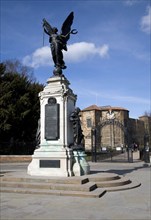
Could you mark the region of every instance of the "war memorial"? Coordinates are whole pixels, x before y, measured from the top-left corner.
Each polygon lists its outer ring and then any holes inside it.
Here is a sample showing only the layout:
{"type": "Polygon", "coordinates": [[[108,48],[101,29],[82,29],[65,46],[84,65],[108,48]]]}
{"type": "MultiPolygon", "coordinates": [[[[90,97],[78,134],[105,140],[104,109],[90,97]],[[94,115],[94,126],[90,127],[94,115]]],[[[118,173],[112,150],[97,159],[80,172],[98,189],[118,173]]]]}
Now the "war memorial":
{"type": "MultiPolygon", "coordinates": [[[[35,150],[30,158],[30,162],[27,167],[26,173],[22,172],[6,173],[6,175],[2,175],[2,192],[14,192],[38,194],[61,195],[88,197],[102,197],[107,192],[117,191],[136,188],[142,184],[136,181],[131,180],[115,173],[107,173],[103,170],[93,170],[93,166],[88,163],[86,157],[83,129],[81,125],[80,114],[81,110],[76,106],[77,96],[70,87],[70,83],[62,71],[67,68],[63,56],[63,50],[67,51],[67,41],[69,40],[70,36],[78,33],[77,29],[71,29],[75,13],[71,12],[63,23],[60,34],[58,34],[58,29],[52,26],[43,18],[43,30],[49,37],[50,48],[52,59],[54,63],[54,69],[50,75],[50,77],[47,81],[47,84],[39,94],[40,104],[40,118],[38,122],[37,139],[37,145],[35,150]]],[[[115,119],[111,110],[107,116],[109,121],[115,119]]]]}
{"type": "Polygon", "coordinates": [[[32,175],[49,176],[80,176],[86,174],[88,174],[90,169],[88,164],[85,159],[86,155],[84,151],[83,140],[83,136],[79,116],[80,109],[76,107],[76,101],[77,97],[69,86],[70,83],[63,73],[63,69],[67,68],[63,59],[63,55],[62,50],[67,51],[67,42],[69,39],[71,34],[76,34],[77,32],[75,29],[71,30],[71,26],[73,22],[74,15],[72,11],[64,22],[61,29],[61,34],[56,33],[58,32],[57,27],[53,27],[43,18],[43,26],[45,33],[49,35],[49,39],[52,57],[54,63],[55,69],[54,69],[51,77],[47,81],[47,85],[44,89],[39,95],[40,101],[40,110],[39,133],[40,141],[38,150],[36,149],[32,157],[32,161],[28,167],[28,174],[32,175]]]}

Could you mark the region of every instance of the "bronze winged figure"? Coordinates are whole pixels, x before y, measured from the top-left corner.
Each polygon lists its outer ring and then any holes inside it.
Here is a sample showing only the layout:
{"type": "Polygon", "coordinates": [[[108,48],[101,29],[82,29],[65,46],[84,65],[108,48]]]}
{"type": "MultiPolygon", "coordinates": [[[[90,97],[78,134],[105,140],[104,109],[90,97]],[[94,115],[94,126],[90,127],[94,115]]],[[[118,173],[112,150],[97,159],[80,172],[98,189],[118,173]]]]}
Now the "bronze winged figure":
{"type": "Polygon", "coordinates": [[[49,39],[52,56],[55,68],[53,72],[55,76],[56,75],[58,76],[62,75],[62,69],[65,69],[66,67],[65,63],[63,59],[63,55],[62,50],[68,51],[67,50],[67,41],[69,40],[70,36],[70,34],[76,34],[78,30],[74,29],[71,30],[71,26],[73,22],[74,14],[75,13],[71,12],[66,19],[62,25],[61,31],[59,35],[58,33],[58,29],[56,27],[52,27],[46,20],[47,19],[43,19],[43,24],[44,32],[49,35],[49,39]]]}

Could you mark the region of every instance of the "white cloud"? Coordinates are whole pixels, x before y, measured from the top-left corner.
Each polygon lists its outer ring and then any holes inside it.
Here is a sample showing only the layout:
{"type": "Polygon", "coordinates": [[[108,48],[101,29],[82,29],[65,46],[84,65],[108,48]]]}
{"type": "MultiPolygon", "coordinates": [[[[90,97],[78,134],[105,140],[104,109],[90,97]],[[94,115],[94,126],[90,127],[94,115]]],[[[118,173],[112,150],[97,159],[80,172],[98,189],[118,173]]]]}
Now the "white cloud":
{"type": "Polygon", "coordinates": [[[91,96],[96,97],[107,100],[116,100],[121,103],[127,103],[140,104],[144,105],[142,104],[150,105],[150,100],[148,99],[143,98],[134,96],[127,96],[123,94],[124,95],[119,95],[113,91],[111,90],[110,92],[109,90],[105,91],[98,91],[86,89],[83,88],[82,90],[80,87],[79,92],[80,90],[79,94],[80,94],[87,97],[89,96],[89,97],[91,96]],[[112,98],[111,96],[112,93],[112,98]]]}
{"type": "Polygon", "coordinates": [[[138,3],[138,1],[136,0],[125,0],[124,3],[124,4],[128,6],[132,6],[138,3]]]}
{"type": "Polygon", "coordinates": [[[23,64],[26,65],[30,66],[34,68],[37,68],[41,66],[48,65],[52,65],[52,63],[53,65],[52,60],[50,56],[50,48],[48,46],[44,46],[46,47],[39,48],[34,52],[30,55],[25,56],[23,59],[23,64]]]}
{"type": "Polygon", "coordinates": [[[123,101],[124,103],[128,102],[126,103],[132,103],[135,104],[133,103],[138,104],[148,104],[149,105],[150,104],[150,100],[143,98],[131,96],[120,96],[118,95],[112,98],[116,100],[123,101]]]}
{"type": "Polygon", "coordinates": [[[147,7],[147,15],[146,15],[141,18],[140,27],[141,25],[141,30],[144,32],[149,34],[151,31],[151,7],[147,7]]]}
{"type": "MultiPolygon", "coordinates": [[[[99,47],[95,46],[95,44],[93,43],[83,42],[80,42],[69,45],[68,46],[68,51],[64,53],[65,62],[80,62],[85,60],[90,57],[96,56],[97,55],[101,57],[102,58],[104,58],[108,57],[109,46],[106,44],[103,45],[99,47]]],[[[50,48],[48,46],[44,46],[46,47],[39,48],[34,52],[30,55],[27,56],[23,58],[23,64],[26,65],[36,68],[47,65],[53,65],[53,61],[52,61],[50,48]]]]}
{"type": "Polygon", "coordinates": [[[107,44],[104,44],[101,48],[100,46],[98,53],[99,51],[99,54],[102,58],[107,57],[108,57],[108,53],[109,47],[107,44]]]}
{"type": "Polygon", "coordinates": [[[69,61],[73,62],[77,62],[85,60],[89,57],[91,56],[98,55],[102,58],[104,58],[108,56],[109,45],[105,44],[100,47],[96,47],[94,43],[80,42],[79,43],[75,43],[71,45],[68,46],[68,50],[67,54],[66,51],[64,54],[66,59],[69,61]]]}

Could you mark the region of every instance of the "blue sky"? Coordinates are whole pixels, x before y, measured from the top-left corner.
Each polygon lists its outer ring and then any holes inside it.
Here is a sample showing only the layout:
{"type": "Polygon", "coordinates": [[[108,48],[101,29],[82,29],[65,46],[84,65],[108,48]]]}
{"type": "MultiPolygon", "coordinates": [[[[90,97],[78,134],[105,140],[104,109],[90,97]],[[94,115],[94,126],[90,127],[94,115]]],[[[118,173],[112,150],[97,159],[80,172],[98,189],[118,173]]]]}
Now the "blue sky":
{"type": "Polygon", "coordinates": [[[46,18],[52,26],[56,26],[60,30],[63,22],[70,12],[74,10],[74,21],[72,27],[78,30],[78,35],[72,35],[68,43],[68,52],[64,52],[64,58],[67,68],[63,73],[71,83],[70,87],[73,89],[74,93],[78,95],[77,106],[82,109],[94,104],[101,106],[109,105],[127,108],[130,112],[130,117],[137,118],[146,112],[151,112],[150,104],[150,87],[151,81],[150,72],[151,68],[150,63],[151,54],[150,50],[151,16],[151,0],[88,0],[75,0],[77,1],[67,0],[54,1],[48,0],[1,0],[1,63],[7,59],[18,59],[25,64],[34,68],[34,75],[39,83],[46,83],[47,79],[52,76],[53,66],[48,40],[48,36],[44,35],[44,46],[43,39],[42,18],[46,18]]]}

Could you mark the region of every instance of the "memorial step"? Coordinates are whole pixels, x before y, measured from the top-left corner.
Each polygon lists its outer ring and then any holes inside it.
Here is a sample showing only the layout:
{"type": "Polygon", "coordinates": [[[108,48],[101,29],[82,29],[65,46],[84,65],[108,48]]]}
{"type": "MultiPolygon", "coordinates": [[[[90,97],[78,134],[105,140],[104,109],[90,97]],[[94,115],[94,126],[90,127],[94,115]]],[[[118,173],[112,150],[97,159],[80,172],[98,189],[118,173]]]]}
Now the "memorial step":
{"type": "Polygon", "coordinates": [[[65,178],[59,178],[61,177],[57,178],[58,177],[52,178],[52,177],[50,178],[46,177],[48,178],[40,177],[34,177],[34,178],[30,176],[26,177],[14,177],[10,175],[11,176],[5,177],[4,174],[1,178],[1,183],[2,181],[9,182],[9,181],[16,182],[26,182],[47,183],[65,184],[84,184],[90,181],[89,180],[88,178],[75,177],[65,178]]]}
{"type": "Polygon", "coordinates": [[[47,178],[43,177],[36,177],[30,176],[24,173],[16,173],[16,176],[14,176],[14,173],[7,173],[0,178],[1,182],[1,192],[16,193],[28,193],[39,194],[52,195],[77,196],[94,198],[103,196],[107,192],[126,190],[135,188],[141,185],[122,176],[118,176],[117,174],[104,173],[100,173],[92,174],[81,177],[68,177],[70,178],[50,177],[47,178]]]}
{"type": "Polygon", "coordinates": [[[131,180],[128,179],[124,177],[120,179],[119,179],[112,181],[114,180],[110,181],[106,181],[102,182],[104,181],[98,182],[96,182],[97,186],[98,187],[102,188],[106,187],[104,188],[109,187],[114,187],[126,185],[131,183],[131,180]]]}
{"type": "Polygon", "coordinates": [[[114,180],[121,179],[121,176],[117,175],[118,174],[103,173],[97,173],[99,174],[95,174],[89,175],[87,176],[89,180],[89,181],[96,182],[109,181],[114,180]]]}
{"type": "Polygon", "coordinates": [[[13,183],[21,187],[27,186],[28,185],[33,188],[35,187],[38,188],[51,188],[49,189],[55,188],[57,189],[64,188],[64,190],[73,188],[73,189],[77,188],[78,189],[80,185],[81,190],[89,190],[89,186],[90,188],[90,192],[93,188],[97,188],[96,187],[94,183],[95,182],[91,183],[92,180],[96,182],[97,183],[97,187],[111,187],[125,185],[131,183],[131,181],[123,177],[123,178],[118,177],[120,176],[105,177],[101,177],[97,176],[99,177],[95,177],[85,178],[80,180],[79,178],[77,179],[72,179],[68,178],[63,180],[54,178],[48,179],[28,178],[20,178],[6,177],[2,177],[1,180],[1,186],[13,184],[13,183]],[[40,182],[40,186],[39,184],[40,182]]]}
{"type": "Polygon", "coordinates": [[[30,176],[26,174],[16,172],[15,177],[14,178],[14,174],[11,175],[11,173],[6,175],[2,174],[1,179],[1,181],[5,181],[22,182],[34,182],[51,183],[55,183],[72,184],[82,184],[86,183],[90,181],[93,182],[97,182],[114,180],[121,179],[121,178],[119,175],[110,173],[101,173],[85,175],[86,176],[75,177],[75,176],[67,178],[65,177],[46,177],[30,176]]]}
{"type": "MultiPolygon", "coordinates": [[[[129,184],[124,185],[116,187],[107,187],[103,188],[107,191],[105,192],[109,192],[120,191],[133,189],[138,187],[141,186],[141,183],[139,183],[135,181],[131,181],[131,183],[129,184]]],[[[103,189],[102,187],[101,189],[103,189]]]]}
{"type": "Polygon", "coordinates": [[[2,181],[0,185],[2,186],[0,187],[9,187],[24,188],[41,189],[49,189],[54,190],[75,191],[91,191],[97,188],[96,184],[91,182],[90,182],[83,184],[64,184],[48,183],[42,183],[44,184],[39,183],[35,183],[19,182],[8,182],[2,181]]]}
{"type": "Polygon", "coordinates": [[[15,193],[32,194],[38,194],[47,195],[62,196],[66,196],[81,197],[98,198],[102,197],[106,192],[106,190],[104,189],[96,188],[95,190],[87,192],[88,191],[72,191],[58,190],[54,190],[38,189],[22,188],[5,187],[1,187],[1,188],[0,192],[11,193],[15,193]]]}

